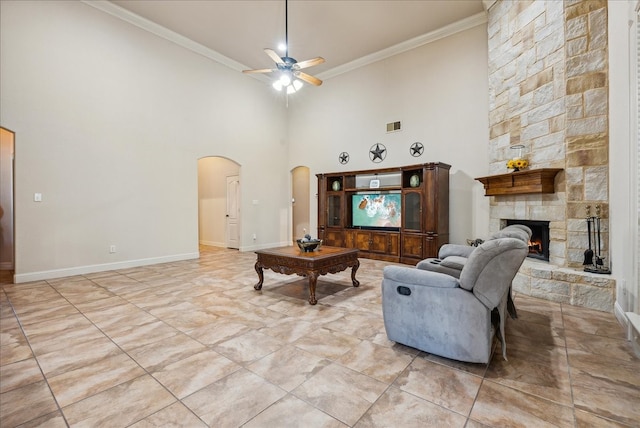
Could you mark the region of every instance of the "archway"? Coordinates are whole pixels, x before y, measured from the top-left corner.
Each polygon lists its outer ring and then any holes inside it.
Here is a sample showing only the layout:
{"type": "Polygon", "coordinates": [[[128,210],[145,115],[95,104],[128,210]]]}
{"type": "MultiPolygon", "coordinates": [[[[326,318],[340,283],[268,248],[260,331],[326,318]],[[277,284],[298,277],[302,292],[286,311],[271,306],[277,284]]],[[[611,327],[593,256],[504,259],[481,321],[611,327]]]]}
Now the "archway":
{"type": "Polygon", "coordinates": [[[0,270],[14,270],[14,232],[13,167],[15,134],[7,129],[0,127],[0,270]]]}
{"type": "Polygon", "coordinates": [[[239,192],[239,185],[240,165],[232,160],[217,156],[210,156],[198,159],[198,234],[199,244],[220,247],[239,248],[240,232],[240,225],[239,218],[236,225],[229,226],[229,220],[233,218],[234,214],[229,212],[230,208],[233,212],[239,212],[240,203],[239,192]],[[228,194],[228,181],[230,188],[234,189],[231,195],[228,194]]]}
{"type": "Polygon", "coordinates": [[[305,231],[315,237],[315,233],[310,232],[310,172],[308,167],[300,166],[295,168],[291,171],[292,185],[292,233],[293,241],[304,236],[305,231]]]}

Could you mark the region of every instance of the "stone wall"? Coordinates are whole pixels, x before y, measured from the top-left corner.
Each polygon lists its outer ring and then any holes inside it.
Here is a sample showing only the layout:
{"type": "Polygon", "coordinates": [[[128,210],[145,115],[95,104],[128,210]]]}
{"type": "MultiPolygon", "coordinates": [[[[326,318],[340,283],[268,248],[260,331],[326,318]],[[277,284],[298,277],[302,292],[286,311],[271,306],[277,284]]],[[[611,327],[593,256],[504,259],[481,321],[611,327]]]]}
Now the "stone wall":
{"type": "Polygon", "coordinates": [[[517,144],[525,145],[524,156],[531,162],[529,168],[563,168],[556,177],[555,193],[491,197],[490,216],[490,231],[495,231],[504,226],[504,219],[541,220],[550,221],[550,262],[526,261],[514,283],[515,291],[538,297],[609,311],[613,308],[615,284],[608,276],[583,272],[584,251],[587,247],[586,206],[590,206],[594,216],[596,204],[601,207],[603,255],[608,264],[608,119],[607,0],[578,0],[556,1],[530,0],[498,0],[488,9],[490,134],[490,174],[507,174],[506,161],[516,154],[510,147],[517,144]]]}
{"type": "Polygon", "coordinates": [[[590,0],[565,2],[566,56],[566,133],[565,146],[566,154],[567,224],[567,250],[568,266],[581,267],[584,258],[585,232],[584,225],[587,205],[591,207],[591,214],[596,215],[595,207],[600,206],[602,219],[601,224],[604,230],[602,252],[607,262],[608,248],[608,134],[608,65],[607,42],[607,0],[590,0]]]}

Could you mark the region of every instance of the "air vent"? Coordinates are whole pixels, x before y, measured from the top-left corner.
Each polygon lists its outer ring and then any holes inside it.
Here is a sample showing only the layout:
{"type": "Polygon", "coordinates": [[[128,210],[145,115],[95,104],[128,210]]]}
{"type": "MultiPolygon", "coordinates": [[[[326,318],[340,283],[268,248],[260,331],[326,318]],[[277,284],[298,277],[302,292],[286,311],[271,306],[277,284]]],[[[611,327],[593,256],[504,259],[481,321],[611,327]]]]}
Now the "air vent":
{"type": "Polygon", "coordinates": [[[393,132],[401,130],[401,123],[400,121],[396,121],[396,122],[387,123],[386,128],[387,132],[393,132]]]}

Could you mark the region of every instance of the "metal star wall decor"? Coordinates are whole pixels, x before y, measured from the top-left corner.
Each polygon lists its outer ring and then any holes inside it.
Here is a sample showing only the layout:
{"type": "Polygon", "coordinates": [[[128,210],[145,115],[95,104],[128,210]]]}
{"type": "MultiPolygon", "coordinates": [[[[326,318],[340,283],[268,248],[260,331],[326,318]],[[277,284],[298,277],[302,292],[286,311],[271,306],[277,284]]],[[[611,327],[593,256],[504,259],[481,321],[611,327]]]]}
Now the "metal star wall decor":
{"type": "Polygon", "coordinates": [[[386,156],[386,147],[382,144],[378,143],[370,147],[369,156],[372,162],[377,163],[382,162],[386,156]]]}
{"type": "Polygon", "coordinates": [[[339,160],[340,164],[347,164],[349,160],[349,154],[346,152],[341,152],[339,156],[339,160]]]}
{"type": "Polygon", "coordinates": [[[414,142],[410,147],[410,153],[413,157],[417,157],[422,155],[424,148],[423,144],[419,142],[414,142]]]}

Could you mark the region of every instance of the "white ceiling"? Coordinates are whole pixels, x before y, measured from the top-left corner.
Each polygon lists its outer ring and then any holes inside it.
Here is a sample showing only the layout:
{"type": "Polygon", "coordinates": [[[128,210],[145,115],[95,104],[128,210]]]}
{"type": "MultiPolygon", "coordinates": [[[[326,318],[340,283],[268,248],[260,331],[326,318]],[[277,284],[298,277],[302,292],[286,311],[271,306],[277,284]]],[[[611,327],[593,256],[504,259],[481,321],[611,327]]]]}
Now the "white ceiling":
{"type": "MultiPolygon", "coordinates": [[[[482,0],[419,0],[414,1],[392,0],[385,1],[353,0],[290,0],[288,6],[288,21],[289,55],[299,61],[321,56],[326,59],[325,63],[306,70],[310,75],[327,74],[339,67],[407,41],[433,32],[451,24],[484,12],[482,0]]],[[[276,49],[285,38],[285,0],[280,0],[112,0],[111,3],[187,38],[241,64],[248,69],[273,68],[274,64],[264,52],[264,48],[276,49]]]]}

